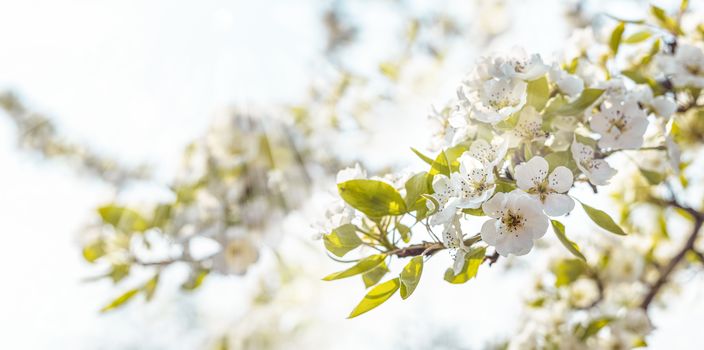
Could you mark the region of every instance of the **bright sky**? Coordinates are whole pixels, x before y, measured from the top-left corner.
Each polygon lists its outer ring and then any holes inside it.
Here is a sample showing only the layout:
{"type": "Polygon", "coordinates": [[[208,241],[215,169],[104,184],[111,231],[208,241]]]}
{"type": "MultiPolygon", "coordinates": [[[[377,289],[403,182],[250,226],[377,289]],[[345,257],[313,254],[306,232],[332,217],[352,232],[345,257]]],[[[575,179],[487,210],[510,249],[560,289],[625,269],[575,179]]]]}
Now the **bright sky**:
{"type": "MultiPolygon", "coordinates": [[[[304,95],[322,45],[317,0],[216,1],[186,1],[2,0],[0,4],[0,87],[15,89],[30,106],[55,117],[63,133],[128,162],[148,161],[156,165],[162,180],[172,175],[184,145],[204,131],[214,112],[226,105],[244,105],[275,101],[295,101],[304,95]]],[[[0,270],[3,282],[0,298],[0,348],[44,349],[49,348],[92,349],[191,349],[199,347],[209,330],[225,327],[217,322],[241,311],[242,302],[233,297],[248,281],[221,278],[208,284],[192,298],[166,291],[148,306],[139,301],[123,310],[103,317],[96,310],[118,291],[108,283],[81,283],[95,272],[80,257],[75,235],[95,206],[112,198],[109,188],[97,181],[78,176],[62,164],[38,161],[33,156],[16,152],[14,130],[4,120],[0,124],[0,157],[2,164],[0,270]]],[[[379,311],[351,321],[342,319],[363,293],[358,280],[324,285],[316,280],[323,274],[340,267],[327,262],[310,280],[325,311],[320,317],[332,329],[344,329],[340,348],[356,348],[381,339],[389,332],[395,334],[388,346],[404,337],[411,339],[424,332],[455,332],[464,344],[479,347],[497,334],[510,334],[522,296],[532,276],[495,269],[480,271],[480,278],[458,288],[440,280],[448,258],[439,258],[426,268],[424,282],[411,299],[403,302],[393,299],[379,311]]],[[[565,37],[563,22],[544,20],[561,15],[555,0],[548,5],[520,4],[514,12],[527,15],[516,17],[512,34],[497,43],[498,48],[520,45],[549,57],[565,37]]],[[[655,347],[683,348],[692,326],[704,322],[704,305],[701,293],[685,293],[664,319],[662,330],[650,341],[655,347]]],[[[416,102],[418,109],[410,111],[409,135],[418,135],[430,103],[443,103],[436,96],[449,96],[453,80],[438,83],[445,90],[416,102]]],[[[390,146],[404,153],[415,139],[409,137],[390,146]]],[[[464,66],[449,67],[444,77],[467,70],[471,60],[464,66]]],[[[293,218],[294,222],[305,225],[306,218],[293,218]]],[[[384,18],[370,15],[372,23],[384,18]]]]}

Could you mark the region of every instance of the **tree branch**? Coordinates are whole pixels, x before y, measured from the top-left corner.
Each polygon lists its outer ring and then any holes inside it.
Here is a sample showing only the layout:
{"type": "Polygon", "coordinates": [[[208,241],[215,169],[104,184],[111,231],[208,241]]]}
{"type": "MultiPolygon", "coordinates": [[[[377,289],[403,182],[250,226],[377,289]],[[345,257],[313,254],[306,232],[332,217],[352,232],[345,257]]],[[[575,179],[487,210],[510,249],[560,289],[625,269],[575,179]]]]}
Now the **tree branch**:
{"type": "MultiPolygon", "coordinates": [[[[441,250],[448,249],[442,242],[423,242],[423,243],[411,245],[406,247],[397,249],[391,250],[386,253],[388,255],[394,255],[400,258],[404,257],[419,256],[430,256],[441,250]]],[[[468,247],[477,242],[481,240],[481,238],[479,234],[471,237],[464,240],[464,245],[468,247]]]]}
{"type": "Polygon", "coordinates": [[[641,303],[641,308],[646,311],[660,290],[668,281],[671,274],[684,257],[688,251],[694,250],[694,244],[704,221],[704,215],[690,208],[677,204],[676,206],[684,210],[693,215],[695,221],[694,224],[693,229],[685,244],[666,266],[662,271],[657,281],[652,285],[650,290],[641,303]]]}

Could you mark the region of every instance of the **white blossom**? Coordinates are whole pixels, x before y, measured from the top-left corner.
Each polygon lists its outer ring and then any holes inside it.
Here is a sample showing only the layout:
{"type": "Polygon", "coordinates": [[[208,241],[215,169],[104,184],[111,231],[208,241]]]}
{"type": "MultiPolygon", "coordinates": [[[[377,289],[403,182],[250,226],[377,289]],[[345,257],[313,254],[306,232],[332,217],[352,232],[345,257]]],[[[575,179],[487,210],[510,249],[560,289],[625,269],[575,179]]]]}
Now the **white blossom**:
{"type": "Polygon", "coordinates": [[[458,98],[471,106],[471,117],[481,122],[494,124],[506,119],[512,114],[517,112],[525,105],[527,96],[526,91],[527,85],[524,81],[507,77],[493,78],[486,80],[474,80],[464,83],[458,90],[458,98]]]}
{"type": "Polygon", "coordinates": [[[508,193],[498,193],[482,205],[484,213],[491,218],[482,225],[481,232],[481,237],[484,242],[494,247],[500,255],[505,256],[509,254],[520,255],[525,255],[532,249],[534,242],[545,234],[548,228],[548,217],[543,214],[540,204],[534,199],[519,190],[508,193]]]}
{"type": "Polygon", "coordinates": [[[528,55],[524,49],[520,48],[514,48],[510,53],[501,59],[500,70],[508,77],[515,78],[527,81],[532,81],[544,75],[548,70],[548,66],[544,64],[539,54],[528,55]]]}
{"type": "Polygon", "coordinates": [[[544,158],[537,156],[527,161],[516,166],[515,171],[515,175],[518,187],[540,202],[546,214],[550,216],[560,216],[568,213],[573,209],[575,204],[573,199],[566,194],[572,186],[573,180],[573,174],[569,169],[563,166],[556,167],[548,176],[549,164],[544,158]]]}
{"type": "Polygon", "coordinates": [[[701,47],[687,44],[680,44],[677,48],[675,54],[670,56],[659,55],[659,66],[675,87],[687,87],[704,88],[704,52],[701,47]]]}
{"type": "Polygon", "coordinates": [[[471,145],[469,151],[469,156],[480,161],[483,164],[491,170],[495,167],[500,166],[507,152],[509,144],[507,139],[496,137],[490,143],[483,139],[476,139],[471,145]]]}
{"type": "Polygon", "coordinates": [[[608,184],[610,179],[616,174],[616,170],[611,167],[605,160],[595,158],[595,152],[593,148],[577,141],[573,141],[571,148],[572,155],[580,171],[585,174],[592,184],[602,186],[608,184]]]}
{"type": "Polygon", "coordinates": [[[535,141],[545,139],[546,135],[545,131],[542,130],[542,116],[532,106],[528,106],[520,112],[518,121],[514,129],[508,132],[509,147],[516,147],[523,142],[529,143],[535,141]]]}
{"type": "Polygon", "coordinates": [[[361,167],[359,163],[356,163],[354,167],[349,167],[339,171],[337,175],[336,180],[338,184],[348,181],[358,179],[366,179],[367,175],[366,171],[361,167]]]}
{"type": "Polygon", "coordinates": [[[677,111],[677,106],[675,102],[671,97],[661,96],[656,96],[652,101],[650,105],[655,113],[659,116],[664,118],[668,118],[677,111]]]}
{"type": "Polygon", "coordinates": [[[258,249],[252,239],[252,235],[237,229],[230,229],[227,233],[228,237],[222,244],[222,249],[213,259],[213,268],[217,271],[223,274],[243,275],[251,265],[255,263],[259,258],[259,254],[258,249]]]}
{"type": "Polygon", "coordinates": [[[460,273],[464,266],[465,256],[470,249],[464,244],[463,236],[459,219],[459,216],[455,216],[444,228],[442,237],[444,245],[450,250],[454,260],[453,269],[454,273],[456,274],[460,273]]]}
{"type": "Polygon", "coordinates": [[[624,102],[612,101],[606,101],[601,106],[601,110],[591,118],[590,125],[593,130],[601,135],[599,142],[600,148],[625,149],[635,149],[641,147],[643,143],[643,137],[648,126],[647,114],[641,109],[636,101],[629,99],[624,102]]]}
{"type": "Polygon", "coordinates": [[[458,160],[460,164],[459,172],[451,174],[451,180],[454,190],[454,194],[457,198],[455,205],[459,208],[479,208],[483,202],[493,194],[495,188],[493,171],[480,161],[470,155],[470,152],[465,152],[458,160]]]}
{"type": "Polygon", "coordinates": [[[559,91],[571,97],[574,97],[578,95],[583,91],[584,87],[584,83],[583,79],[576,75],[570,74],[561,68],[555,63],[551,68],[549,72],[550,80],[556,84],[559,91]]]}
{"type": "MultiPolygon", "coordinates": [[[[432,196],[438,203],[437,211],[430,220],[430,224],[433,225],[446,224],[454,217],[457,211],[455,204],[455,190],[449,178],[443,174],[436,174],[433,178],[432,186],[434,193],[432,196]]],[[[426,204],[429,209],[433,209],[434,203],[427,201],[426,204]]]]}

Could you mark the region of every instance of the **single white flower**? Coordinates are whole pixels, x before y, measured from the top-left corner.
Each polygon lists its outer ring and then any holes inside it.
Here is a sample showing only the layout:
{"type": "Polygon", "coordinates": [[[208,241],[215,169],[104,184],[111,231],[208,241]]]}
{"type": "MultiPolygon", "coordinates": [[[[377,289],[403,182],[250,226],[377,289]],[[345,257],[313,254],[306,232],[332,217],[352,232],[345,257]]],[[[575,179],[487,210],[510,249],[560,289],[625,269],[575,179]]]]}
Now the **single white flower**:
{"type": "Polygon", "coordinates": [[[480,161],[483,164],[491,170],[495,167],[499,167],[501,163],[506,155],[509,145],[508,139],[506,139],[499,137],[494,137],[490,143],[483,139],[476,139],[471,145],[469,149],[469,156],[480,161]]]}
{"type": "Polygon", "coordinates": [[[539,203],[534,199],[519,190],[508,193],[498,193],[482,205],[483,213],[492,218],[483,224],[481,231],[481,237],[484,242],[494,247],[500,255],[505,256],[509,254],[520,255],[525,255],[532,249],[534,242],[545,234],[548,228],[548,218],[543,212],[539,203]]]}
{"type": "Polygon", "coordinates": [[[494,178],[493,171],[480,161],[472,157],[469,152],[465,152],[458,160],[460,164],[459,171],[451,174],[451,180],[454,190],[454,194],[457,198],[455,205],[459,208],[477,208],[492,195],[495,189],[494,178]]]}
{"type": "Polygon", "coordinates": [[[615,101],[607,101],[602,104],[599,112],[592,116],[590,123],[591,129],[600,134],[599,147],[603,148],[622,149],[636,149],[642,146],[643,142],[643,137],[648,126],[647,114],[641,109],[636,101],[629,99],[622,103],[615,101]]]}
{"type": "Polygon", "coordinates": [[[532,81],[542,76],[547,72],[549,67],[544,64],[539,54],[528,55],[524,49],[520,48],[514,48],[507,56],[503,57],[500,67],[502,72],[508,77],[520,79],[526,81],[532,81]]]}
{"type": "Polygon", "coordinates": [[[675,102],[671,97],[661,96],[656,96],[652,101],[650,105],[655,113],[659,116],[664,118],[668,118],[677,111],[677,106],[675,102]]]}
{"type": "Polygon", "coordinates": [[[573,183],[573,174],[569,169],[563,166],[556,167],[548,177],[549,164],[545,159],[539,156],[535,156],[528,161],[517,165],[515,169],[515,175],[518,188],[526,192],[533,198],[539,201],[546,214],[550,216],[560,216],[569,213],[575,206],[574,200],[570,196],[566,195],[573,183]]]}
{"type": "Polygon", "coordinates": [[[685,87],[704,88],[704,50],[697,46],[686,44],[679,44],[674,55],[659,55],[658,65],[670,80],[675,87],[685,87]]]}
{"type": "Polygon", "coordinates": [[[591,183],[595,185],[607,185],[612,177],[616,174],[616,170],[611,167],[605,160],[595,158],[595,152],[593,148],[587,145],[581,143],[574,140],[571,146],[572,155],[580,171],[585,174],[591,183]]]}
{"type": "Polygon", "coordinates": [[[468,101],[471,108],[471,117],[481,122],[494,124],[506,119],[512,114],[517,112],[525,105],[527,96],[526,90],[527,85],[524,81],[507,77],[495,78],[487,80],[475,80],[464,83],[458,90],[459,99],[468,101]]]}
{"type": "Polygon", "coordinates": [[[544,139],[546,136],[546,132],[542,130],[542,116],[532,106],[528,106],[520,112],[518,121],[515,127],[508,134],[508,146],[512,148],[516,147],[523,142],[529,143],[538,140],[544,139]]]}
{"type": "Polygon", "coordinates": [[[555,63],[551,68],[549,74],[550,80],[554,82],[557,86],[559,91],[571,97],[574,97],[578,95],[583,91],[584,87],[584,83],[583,79],[576,75],[570,74],[566,71],[562,69],[555,63]]]}
{"type": "Polygon", "coordinates": [[[455,216],[450,223],[446,224],[444,228],[442,237],[444,245],[449,249],[454,260],[453,269],[454,273],[457,274],[461,272],[464,266],[465,260],[465,256],[469,250],[469,249],[464,243],[463,235],[461,229],[461,225],[459,220],[459,216],[455,216]]]}
{"type": "Polygon", "coordinates": [[[356,163],[354,167],[349,167],[339,171],[336,179],[338,184],[351,180],[360,179],[366,179],[367,175],[366,171],[361,167],[359,163],[356,163]]]}
{"type": "Polygon", "coordinates": [[[432,107],[430,115],[428,117],[428,127],[431,135],[430,146],[429,148],[434,151],[441,149],[451,143],[452,140],[455,134],[455,129],[451,124],[450,119],[452,116],[449,110],[445,109],[446,110],[439,111],[432,107]]]}
{"type": "MultiPolygon", "coordinates": [[[[442,174],[436,174],[433,178],[432,186],[434,193],[432,196],[438,203],[437,211],[430,220],[430,225],[435,225],[446,224],[452,220],[457,211],[455,204],[455,189],[452,185],[450,178],[442,174]]],[[[426,204],[429,209],[433,209],[434,203],[427,201],[426,204]]]]}
{"type": "Polygon", "coordinates": [[[245,274],[251,265],[258,261],[259,257],[258,249],[250,237],[242,232],[240,232],[233,237],[228,237],[226,241],[222,243],[222,248],[220,252],[213,257],[213,268],[220,273],[224,274],[241,275],[245,274]]]}

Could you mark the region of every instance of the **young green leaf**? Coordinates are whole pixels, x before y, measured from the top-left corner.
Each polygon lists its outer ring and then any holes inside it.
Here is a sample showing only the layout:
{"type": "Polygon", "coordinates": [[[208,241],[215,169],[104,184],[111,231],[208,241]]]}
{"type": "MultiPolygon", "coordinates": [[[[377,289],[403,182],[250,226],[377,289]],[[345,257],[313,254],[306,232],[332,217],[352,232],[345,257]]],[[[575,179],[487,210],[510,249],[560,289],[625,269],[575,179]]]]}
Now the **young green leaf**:
{"type": "Polygon", "coordinates": [[[142,232],[149,228],[148,222],[141,214],[131,209],[110,204],[102,207],[98,208],[98,212],[104,222],[111,225],[116,229],[125,233],[142,232]]]}
{"type": "Polygon", "coordinates": [[[400,294],[403,300],[407,299],[413,292],[417,286],[419,282],[422,273],[423,267],[423,256],[416,256],[409,261],[400,274],[400,283],[401,281],[400,294]]]}
{"type": "Polygon", "coordinates": [[[615,28],[612,33],[609,42],[609,46],[614,56],[617,54],[622,39],[623,33],[625,29],[625,24],[624,22],[620,22],[615,28]]]}
{"type": "Polygon", "coordinates": [[[462,270],[456,276],[452,268],[448,268],[445,273],[444,278],[447,282],[454,284],[462,284],[475,277],[478,271],[479,267],[484,261],[486,249],[483,247],[478,248],[472,248],[465,256],[465,261],[462,270]]]}
{"type": "Polygon", "coordinates": [[[553,112],[558,115],[569,116],[573,116],[578,115],[582,113],[589,107],[603,94],[604,90],[601,89],[587,88],[582,93],[579,98],[573,102],[563,105],[558,108],[553,112]]]}
{"type": "Polygon", "coordinates": [[[155,293],[159,280],[160,274],[156,273],[144,286],[143,288],[145,295],[147,301],[150,301],[153,297],[155,293]]]}
{"type": "Polygon", "coordinates": [[[450,177],[450,173],[459,169],[459,162],[456,160],[466,151],[466,147],[461,145],[457,145],[440,152],[432,164],[429,173],[430,175],[443,174],[450,177]]]}
{"type": "Polygon", "coordinates": [[[407,180],[404,186],[406,190],[406,194],[405,203],[409,211],[417,210],[418,207],[425,207],[425,199],[421,195],[429,191],[428,187],[427,174],[425,171],[420,173],[416,174],[407,180]]]}
{"type": "Polygon", "coordinates": [[[360,179],[351,180],[338,184],[338,190],[340,195],[349,205],[370,217],[376,218],[391,215],[399,215],[406,212],[406,206],[404,201],[400,194],[389,184],[381,181],[360,179]]]}
{"type": "Polygon", "coordinates": [[[323,241],[326,249],[336,256],[341,257],[350,251],[358,247],[362,242],[356,232],[356,227],[352,224],[345,224],[335,229],[329,234],[323,236],[323,241]]]}
{"type": "Polygon", "coordinates": [[[665,174],[655,171],[639,168],[641,174],[645,177],[649,184],[654,185],[660,184],[665,178],[665,174]]]}
{"type": "Polygon", "coordinates": [[[551,225],[552,223],[553,230],[560,241],[570,252],[581,260],[586,261],[586,259],[579,249],[578,245],[569,239],[566,235],[565,230],[565,226],[560,222],[556,220],[551,220],[551,225]]]}
{"type": "Polygon", "coordinates": [[[429,165],[432,165],[434,161],[433,159],[421,153],[421,152],[414,148],[411,148],[411,149],[418,157],[429,165]]]}
{"type": "Polygon", "coordinates": [[[652,33],[649,31],[640,31],[631,35],[624,39],[623,38],[623,43],[632,44],[640,43],[641,42],[646,40],[651,37],[652,33]]]}
{"type": "Polygon", "coordinates": [[[556,277],[555,284],[556,287],[560,287],[568,285],[577,280],[581,276],[586,273],[586,264],[582,260],[578,259],[564,259],[556,262],[552,265],[551,270],[556,277]]]}
{"type": "Polygon", "coordinates": [[[549,98],[550,92],[548,83],[547,76],[544,76],[540,78],[532,81],[527,84],[527,105],[532,106],[538,111],[541,111],[545,106],[549,98]]]}
{"type": "Polygon", "coordinates": [[[592,207],[580,201],[581,204],[586,213],[592,220],[595,223],[600,227],[608,231],[618,235],[626,235],[622,228],[617,224],[615,222],[608,214],[601,210],[592,207]]]}
{"type": "Polygon", "coordinates": [[[347,318],[353,318],[369,311],[379,306],[391,297],[400,287],[400,282],[399,278],[395,278],[378,285],[371,290],[355,308],[347,318]]]}
{"type": "Polygon", "coordinates": [[[397,222],[396,227],[396,228],[401,236],[402,240],[406,243],[410,242],[411,235],[411,231],[409,227],[403,224],[397,222]]]}
{"type": "Polygon", "coordinates": [[[323,278],[326,281],[330,281],[349,277],[367,272],[371,270],[376,267],[383,262],[386,256],[385,254],[376,254],[364,258],[358,261],[355,265],[348,269],[339,272],[333,273],[323,278]]]}
{"type": "Polygon", "coordinates": [[[362,278],[366,288],[370,287],[377,284],[389,270],[384,260],[374,268],[362,274],[362,278]]]}
{"type": "Polygon", "coordinates": [[[140,290],[136,288],[134,289],[129,290],[118,297],[102,308],[101,308],[100,312],[106,312],[114,309],[119,307],[128,301],[136,295],[140,290]]]}

